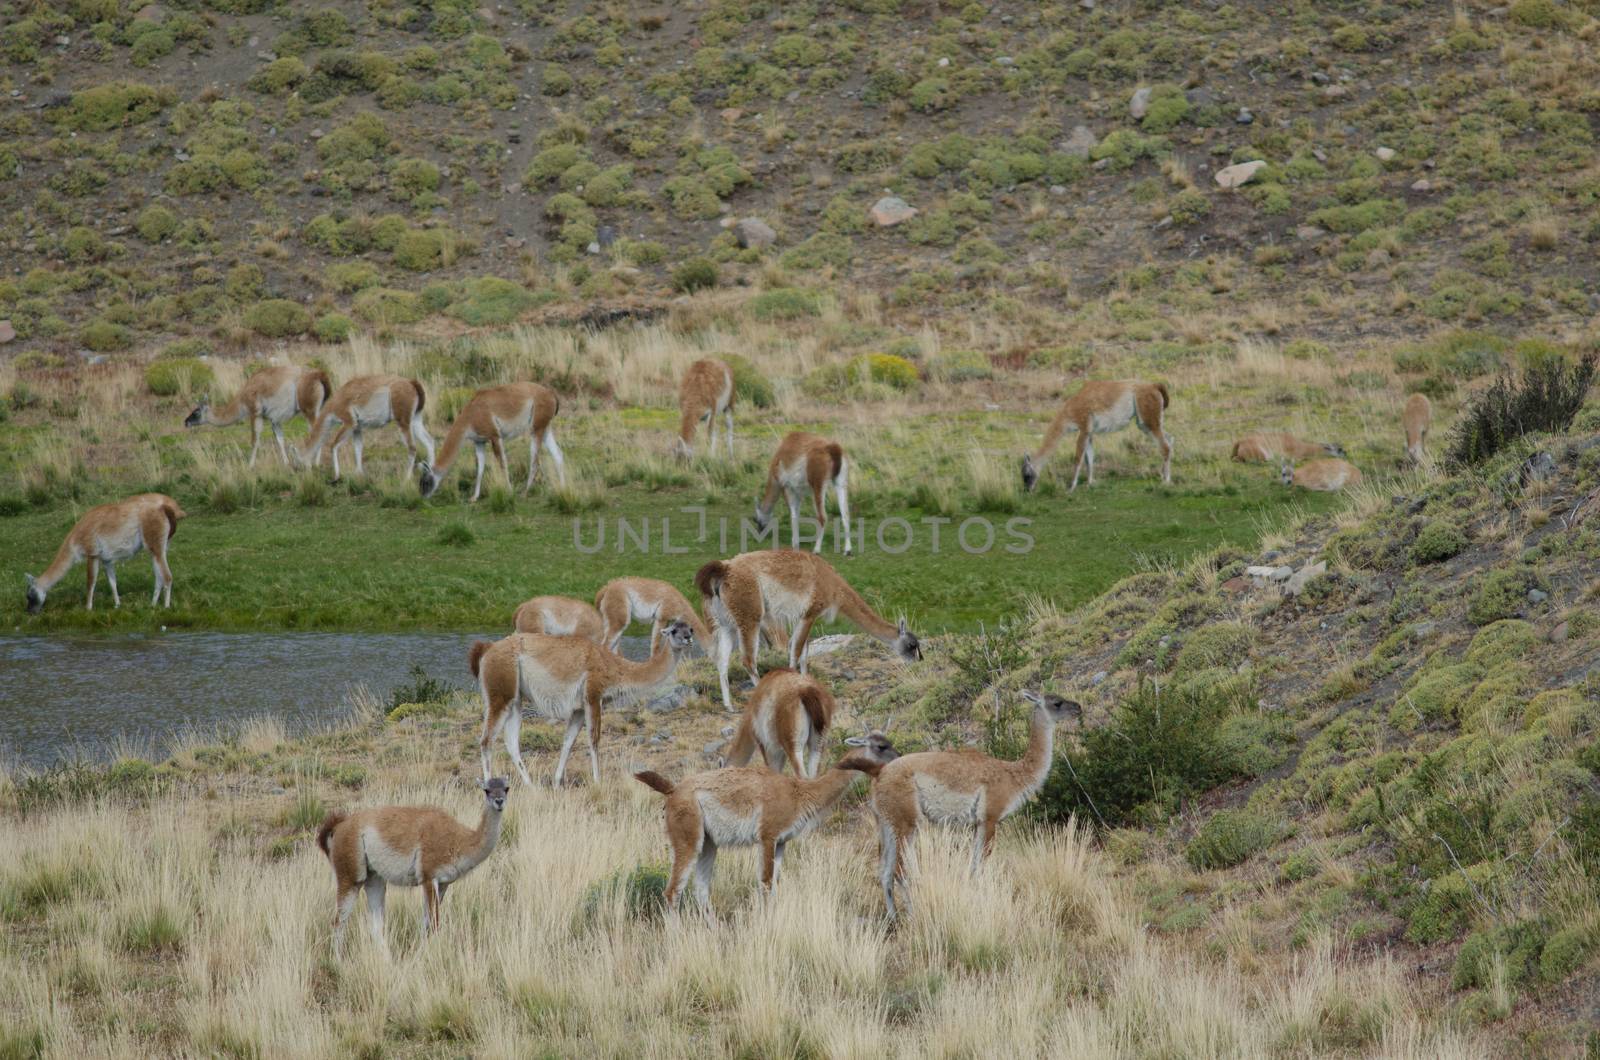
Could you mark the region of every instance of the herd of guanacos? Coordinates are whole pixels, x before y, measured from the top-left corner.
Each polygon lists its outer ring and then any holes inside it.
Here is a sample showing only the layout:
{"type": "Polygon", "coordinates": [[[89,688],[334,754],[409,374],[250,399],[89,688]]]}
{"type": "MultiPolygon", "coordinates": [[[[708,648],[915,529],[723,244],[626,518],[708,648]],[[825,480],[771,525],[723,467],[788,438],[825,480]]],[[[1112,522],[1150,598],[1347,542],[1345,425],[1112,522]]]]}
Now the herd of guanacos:
{"type": "MultiPolygon", "coordinates": [[[[845,740],[850,751],[819,776],[819,753],[837,707],[833,695],[806,670],[811,625],[843,616],[908,662],[922,658],[919,640],[905,625],[880,618],[822,556],[799,551],[799,504],[809,489],[819,523],[814,553],[820,553],[827,521],[825,491],[833,489],[849,554],[848,460],[838,442],[792,431],[777,448],[755,516],[764,530],[781,491],[791,513],[791,549],[754,552],[707,563],[695,576],[710,627],[673,585],[652,579],[620,578],[601,588],[594,605],[562,597],[535,597],[517,609],[514,633],[500,641],[474,643],[468,660],[485,702],[480,748],[485,811],[475,830],[430,807],[386,807],[328,815],[315,837],[336,874],[335,952],[359,890],[366,893],[373,939],[384,952],[383,910],[386,884],[423,887],[423,932],[436,927],[446,888],[486,859],[497,843],[509,783],[490,774],[491,743],[500,734],[522,780],[532,784],[519,751],[521,708],[525,703],[568,726],[553,781],[559,788],[578,729],[587,729],[592,777],[597,783],[601,701],[619,693],[640,694],[671,679],[678,655],[696,642],[715,654],[724,706],[733,709],[727,670],[737,646],[753,687],[724,766],[674,783],[648,769],[633,776],[664,796],[673,863],[665,896],[673,909],[692,874],[697,902],[708,916],[710,878],[719,846],[760,845],[763,887],[774,885],[787,843],[814,828],[860,774],[871,778],[870,807],[879,825],[881,885],[889,917],[897,916],[896,883],[904,887],[907,845],[921,820],[972,828],[974,873],[992,848],[996,825],[1037,793],[1049,771],[1057,722],[1082,718],[1080,705],[1051,693],[1024,692],[1034,708],[1029,748],[1020,760],[1007,762],[972,751],[899,753],[879,730],[845,740]],[[649,659],[633,663],[615,652],[624,629],[635,619],[652,622],[649,659]],[[774,645],[787,637],[790,665],[759,676],[755,656],[762,637],[774,645]],[[768,767],[747,767],[759,746],[768,767]]],[[[438,454],[421,418],[427,396],[419,381],[388,375],[357,376],[335,391],[321,369],[273,365],[254,374],[232,401],[217,409],[203,399],[185,421],[188,427],[251,422],[253,466],[264,423],[271,428],[283,462],[315,466],[328,443],[337,480],[341,445],[352,441],[358,473],[363,472],[363,432],[395,423],[416,468],[418,444],[426,454],[418,485],[424,497],[435,492],[465,441],[477,452],[473,500],[480,497],[488,450],[510,489],[505,443],[527,436],[531,459],[524,492],[532,487],[542,446],[564,482],[564,457],[552,430],[560,399],[538,383],[513,383],[479,389],[463,407],[438,454]],[[304,442],[290,450],[281,427],[298,413],[311,424],[304,442]]],[[[104,566],[115,604],[120,604],[114,564],[148,548],[155,571],[153,603],[172,604],[167,545],[185,512],[165,494],[144,494],[90,509],[74,526],[45,572],[27,578],[27,610],[38,613],[50,588],[80,559],[88,563],[87,607],[92,608],[99,567],[104,566]]],[[[1162,482],[1171,482],[1172,443],[1163,426],[1170,395],[1163,383],[1090,381],[1064,402],[1037,451],[1022,458],[1023,485],[1030,492],[1066,430],[1078,433],[1073,491],[1084,468],[1094,482],[1094,437],[1136,423],[1162,450],[1162,482]]],[[[1337,491],[1362,480],[1339,446],[1262,430],[1235,442],[1233,460],[1280,463],[1283,483],[1314,490],[1337,491]]],[[[733,455],[734,377],[726,362],[707,358],[692,363],[681,382],[678,454],[692,457],[696,428],[708,424],[708,449],[716,453],[720,418],[727,453],[733,455]]],[[[1414,394],[1403,407],[1407,455],[1420,463],[1433,412],[1426,396],[1414,394]]],[[[910,908],[903,888],[898,912],[910,908]]]]}

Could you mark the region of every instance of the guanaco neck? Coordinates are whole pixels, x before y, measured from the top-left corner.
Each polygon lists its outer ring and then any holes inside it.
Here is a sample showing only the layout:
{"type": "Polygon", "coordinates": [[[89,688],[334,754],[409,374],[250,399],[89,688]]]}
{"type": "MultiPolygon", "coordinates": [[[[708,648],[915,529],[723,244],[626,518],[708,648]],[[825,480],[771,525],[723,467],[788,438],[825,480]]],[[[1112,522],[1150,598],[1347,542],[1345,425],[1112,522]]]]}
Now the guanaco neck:
{"type": "Polygon", "coordinates": [[[670,679],[675,670],[676,661],[668,638],[664,633],[657,641],[655,652],[645,661],[636,663],[620,658],[621,664],[618,668],[618,676],[608,684],[608,689],[634,690],[652,687],[663,683],[670,679]]]}
{"type": "Polygon", "coordinates": [[[1032,714],[1029,745],[1023,756],[1013,764],[1011,768],[1017,780],[1020,791],[1026,796],[1035,792],[1045,783],[1053,763],[1053,746],[1056,723],[1043,708],[1036,708],[1032,714]]]}
{"type": "Polygon", "coordinates": [[[835,595],[838,601],[838,612],[873,638],[891,645],[898,640],[900,633],[898,626],[885,620],[874,612],[861,596],[846,582],[835,574],[835,595]]]}
{"type": "Polygon", "coordinates": [[[695,401],[691,400],[684,403],[681,411],[680,432],[680,438],[685,446],[692,446],[695,430],[703,412],[695,401]]]}
{"type": "Polygon", "coordinates": [[[463,443],[469,424],[469,415],[471,408],[470,402],[458,415],[448,432],[432,468],[436,477],[442,475],[453,463],[463,443]]]}
{"type": "Polygon", "coordinates": [[[63,541],[51,563],[34,581],[34,586],[42,592],[47,592],[58,583],[87,550],[81,547],[77,541],[77,527],[63,541]]]}
{"type": "Polygon", "coordinates": [[[240,396],[236,396],[219,409],[208,406],[203,414],[202,419],[207,426],[225,427],[238,422],[246,416],[252,410],[240,396]]]}
{"type": "Polygon", "coordinates": [[[496,809],[486,800],[482,817],[478,826],[472,834],[472,844],[464,858],[465,868],[471,868],[482,862],[493,850],[497,844],[501,829],[503,813],[496,809]]]}
{"type": "Polygon", "coordinates": [[[827,812],[843,795],[855,780],[863,774],[853,769],[835,766],[815,779],[796,778],[796,819],[810,819],[818,817],[827,812]]]}

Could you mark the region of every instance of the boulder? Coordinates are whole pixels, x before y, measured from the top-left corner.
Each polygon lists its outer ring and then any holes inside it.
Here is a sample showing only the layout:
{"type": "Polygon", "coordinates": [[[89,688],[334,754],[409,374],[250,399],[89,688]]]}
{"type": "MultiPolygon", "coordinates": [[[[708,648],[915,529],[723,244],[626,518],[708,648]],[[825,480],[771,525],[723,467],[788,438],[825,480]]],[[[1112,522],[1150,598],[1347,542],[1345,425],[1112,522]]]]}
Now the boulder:
{"type": "Polygon", "coordinates": [[[1074,127],[1067,138],[1061,149],[1063,153],[1074,157],[1087,158],[1092,150],[1099,142],[1092,130],[1085,125],[1079,124],[1074,127]]]}
{"type": "Polygon", "coordinates": [[[749,217],[738,221],[734,227],[734,233],[740,248],[761,248],[773,244],[776,239],[776,231],[759,218],[749,217]]]}
{"type": "Polygon", "coordinates": [[[1145,87],[1135,91],[1130,99],[1128,107],[1130,117],[1136,120],[1142,119],[1147,113],[1152,92],[1151,88],[1145,87]]]}
{"type": "Polygon", "coordinates": [[[1410,186],[1410,190],[1421,193],[1429,192],[1433,190],[1433,183],[1425,177],[1414,182],[1410,186]]]}
{"type": "Polygon", "coordinates": [[[10,320],[0,320],[0,344],[6,344],[15,340],[17,336],[14,326],[10,320]]]}
{"type": "Polygon", "coordinates": [[[1380,147],[1375,150],[1375,155],[1380,161],[1385,162],[1391,161],[1396,157],[1396,153],[1393,149],[1386,147],[1380,147]]]}
{"type": "Polygon", "coordinates": [[[1255,119],[1253,113],[1247,108],[1241,107],[1235,119],[1236,123],[1242,125],[1251,125],[1255,119]]]}
{"type": "Polygon", "coordinates": [[[1266,167],[1267,163],[1261,159],[1228,166],[1218,171],[1214,176],[1216,183],[1224,189],[1234,189],[1250,182],[1260,170],[1266,167]]]}
{"type": "Polygon", "coordinates": [[[890,227],[914,218],[919,211],[897,196],[884,196],[875,203],[869,213],[871,220],[880,227],[890,227]]]}
{"type": "Polygon", "coordinates": [[[1308,564],[1295,573],[1284,583],[1283,590],[1286,595],[1293,596],[1298,596],[1311,581],[1326,573],[1327,565],[1323,560],[1312,564],[1308,564]]]}

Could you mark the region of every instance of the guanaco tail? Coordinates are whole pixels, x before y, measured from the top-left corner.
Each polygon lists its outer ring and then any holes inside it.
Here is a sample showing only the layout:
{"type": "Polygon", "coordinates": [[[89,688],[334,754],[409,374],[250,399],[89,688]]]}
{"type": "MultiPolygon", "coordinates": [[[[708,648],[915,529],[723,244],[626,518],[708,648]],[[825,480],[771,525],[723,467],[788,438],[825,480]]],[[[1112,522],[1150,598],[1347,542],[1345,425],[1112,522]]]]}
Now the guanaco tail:
{"type": "Polygon", "coordinates": [[[782,440],[770,465],[764,495],[756,505],[755,516],[758,529],[764,532],[771,521],[771,514],[780,490],[785,494],[790,514],[791,548],[800,549],[800,502],[803,491],[808,491],[814,503],[818,525],[814,551],[822,551],[828,519],[825,492],[830,485],[834,490],[844,532],[844,553],[848,556],[852,552],[848,499],[848,461],[839,443],[797,430],[789,434],[782,440]]]}
{"type": "Polygon", "coordinates": [[[441,903],[449,886],[481,864],[497,846],[508,788],[505,778],[496,777],[482,782],[485,804],[477,829],[468,828],[437,808],[409,806],[376,808],[349,813],[331,812],[320,826],[315,840],[335,871],[336,907],[333,923],[333,947],[336,958],[341,953],[344,928],[361,889],[366,892],[372,938],[387,959],[388,951],[383,923],[386,885],[423,887],[422,936],[439,927],[441,903]]]}
{"type": "Polygon", "coordinates": [[[504,444],[526,435],[529,439],[530,464],[523,492],[530,491],[539,467],[539,451],[541,444],[555,463],[558,477],[565,484],[564,456],[555,438],[552,422],[559,409],[559,400],[554,391],[537,383],[519,382],[479,389],[457,417],[447,434],[437,460],[424,465],[419,482],[423,497],[432,496],[465,440],[475,447],[476,473],[471,501],[475,502],[480,496],[484,474],[486,446],[491,450],[501,470],[508,491],[512,488],[504,444]]]}
{"type": "Polygon", "coordinates": [[[764,675],[747,702],[725,764],[734,767],[747,766],[759,746],[770,769],[781,772],[786,762],[797,776],[816,777],[822,745],[837,710],[836,697],[815,677],[778,667],[764,675]]]}
{"type": "Polygon", "coordinates": [[[153,607],[162,600],[170,608],[173,576],[167,562],[167,545],[186,514],[172,497],[150,492],[92,508],[77,521],[58,550],[51,564],[37,577],[26,575],[26,608],[31,615],[42,610],[48,593],[80,559],[87,562],[87,609],[92,610],[99,568],[103,564],[115,606],[121,606],[115,564],[146,549],[150,552],[154,574],[153,607]]]}
{"type": "Polygon", "coordinates": [[[338,427],[330,444],[334,480],[340,477],[339,450],[348,434],[353,443],[357,474],[364,474],[363,453],[364,431],[394,422],[410,455],[407,470],[408,476],[417,463],[417,443],[424,448],[428,465],[434,463],[434,443],[423,422],[422,414],[426,401],[424,389],[418,381],[391,375],[368,375],[350,379],[329,398],[297,453],[304,464],[314,466],[319,462],[323,445],[331,428],[338,427]]]}
{"type": "Polygon", "coordinates": [[[184,421],[187,428],[206,426],[226,427],[248,417],[251,429],[250,467],[255,465],[263,421],[270,426],[284,466],[291,464],[281,427],[297,414],[303,415],[308,424],[314,423],[331,391],[331,384],[326,373],[318,368],[286,366],[266,367],[251,376],[233,399],[219,408],[213,408],[205,396],[184,421]]]}
{"type": "Polygon", "coordinates": [[[739,648],[752,685],[759,679],[756,660],[758,631],[773,618],[792,628],[789,649],[789,666],[806,673],[806,646],[815,621],[833,621],[840,614],[866,633],[893,647],[900,658],[907,662],[921,659],[920,642],[902,617],[896,625],[880,617],[825,559],[812,553],[792,550],[770,550],[745,553],[726,561],[714,560],[699,568],[695,579],[715,628],[717,666],[724,708],[733,710],[728,675],[733,648],[739,648]]]}
{"type": "Polygon", "coordinates": [[[679,436],[674,445],[680,456],[693,457],[695,427],[703,421],[708,424],[708,453],[715,456],[717,440],[717,415],[722,415],[725,421],[726,446],[729,457],[733,458],[733,408],[735,393],[733,373],[725,362],[710,358],[698,360],[689,366],[680,385],[679,402],[681,415],[679,436]]]}
{"type": "Polygon", "coordinates": [[[1118,431],[1133,422],[1158,442],[1162,456],[1162,482],[1171,484],[1172,441],[1163,428],[1165,411],[1170,404],[1170,396],[1165,384],[1124,381],[1089,381],[1065,402],[1047,430],[1040,448],[1033,454],[1023,456],[1022,476],[1025,489],[1032,491],[1036,486],[1040,470],[1069,428],[1077,430],[1076,462],[1070,490],[1075,490],[1086,462],[1089,485],[1094,483],[1094,434],[1118,431]]]}
{"type": "Polygon", "coordinates": [[[1234,461],[1269,463],[1285,460],[1304,460],[1329,456],[1342,458],[1346,455],[1343,447],[1335,443],[1321,443],[1306,441],[1286,432],[1253,432],[1237,440],[1233,445],[1231,456],[1234,461]]]}

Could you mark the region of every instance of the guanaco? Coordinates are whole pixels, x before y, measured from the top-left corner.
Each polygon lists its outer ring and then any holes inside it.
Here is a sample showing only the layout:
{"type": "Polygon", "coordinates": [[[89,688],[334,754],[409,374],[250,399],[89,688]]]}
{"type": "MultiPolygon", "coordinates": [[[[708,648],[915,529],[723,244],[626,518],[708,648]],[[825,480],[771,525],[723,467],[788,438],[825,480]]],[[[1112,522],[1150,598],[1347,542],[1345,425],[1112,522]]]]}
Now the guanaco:
{"type": "Polygon", "coordinates": [[[476,474],[471,501],[475,502],[480,497],[485,467],[485,447],[491,449],[500,468],[508,491],[512,488],[504,444],[525,435],[529,437],[530,464],[523,492],[530,491],[539,467],[539,451],[541,444],[555,463],[559,478],[565,483],[564,456],[555,438],[551,423],[559,410],[559,399],[555,392],[537,383],[519,382],[479,389],[456,418],[445,438],[438,460],[423,466],[419,484],[422,497],[431,496],[455,458],[463,441],[470,442],[475,448],[476,474]]]}
{"type": "Polygon", "coordinates": [[[839,443],[811,434],[797,431],[790,433],[782,440],[770,465],[764,494],[754,510],[758,529],[764,532],[771,521],[771,514],[780,489],[785,495],[790,513],[791,547],[800,548],[800,520],[799,507],[803,489],[809,490],[815,506],[818,528],[814,551],[821,553],[828,521],[825,491],[831,485],[835,493],[844,533],[844,554],[849,555],[852,549],[848,501],[848,461],[839,443]]]}
{"type": "Polygon", "coordinates": [[[1296,486],[1312,491],[1335,492],[1362,482],[1362,472],[1347,461],[1329,458],[1310,461],[1296,468],[1288,462],[1283,463],[1280,470],[1280,478],[1285,486],[1296,486]]]}
{"type": "Polygon", "coordinates": [[[604,638],[601,642],[614,652],[625,630],[632,621],[639,620],[651,622],[650,650],[654,652],[662,626],[677,619],[688,625],[697,643],[709,651],[713,640],[706,624],[678,589],[665,581],[639,577],[622,577],[608,582],[596,593],[595,606],[604,621],[604,638]]]}
{"type": "Polygon", "coordinates": [[[1231,455],[1234,461],[1269,463],[1284,460],[1304,460],[1329,456],[1343,458],[1346,454],[1342,446],[1335,443],[1321,443],[1306,441],[1286,432],[1254,432],[1241,438],[1234,443],[1231,455]]]}
{"type": "Polygon", "coordinates": [[[1065,402],[1047,430],[1040,448],[1033,454],[1022,457],[1022,476],[1025,489],[1031,492],[1035,487],[1044,462],[1054,451],[1068,428],[1077,430],[1076,463],[1070,490],[1075,490],[1086,461],[1088,470],[1088,484],[1094,484],[1094,434],[1118,431],[1132,421],[1158,442],[1163,459],[1162,482],[1171,484],[1172,439],[1164,431],[1164,414],[1171,401],[1166,384],[1125,381],[1088,381],[1065,402]]]}
{"type": "Polygon", "coordinates": [[[514,617],[515,632],[556,636],[573,635],[602,645],[607,643],[604,619],[594,607],[586,602],[564,597],[547,595],[532,598],[518,607],[514,617]]]}
{"type": "Polygon", "coordinates": [[[251,432],[250,467],[255,465],[263,421],[269,424],[285,467],[290,463],[282,426],[297,414],[303,415],[308,424],[314,423],[331,391],[329,376],[319,368],[286,366],[267,366],[251,376],[233,399],[217,409],[210,405],[209,396],[203,398],[185,420],[185,427],[192,428],[204,426],[226,427],[249,417],[251,432]]]}
{"type": "Polygon", "coordinates": [[[726,446],[729,457],[733,458],[733,407],[735,395],[733,374],[726,362],[710,358],[698,360],[689,366],[680,385],[679,401],[681,414],[679,438],[675,442],[676,451],[683,457],[693,457],[695,429],[702,421],[708,424],[708,453],[715,456],[717,437],[717,417],[720,413],[725,419],[726,446]]]}
{"type": "MultiPolygon", "coordinates": [[[[885,766],[873,783],[869,803],[878,821],[880,844],[880,878],[889,918],[897,916],[894,891],[896,880],[904,884],[907,849],[921,821],[973,828],[972,872],[976,874],[992,850],[998,823],[1021,807],[1041,789],[1053,765],[1054,735],[1059,723],[1069,717],[1081,722],[1081,705],[1053,694],[1022,693],[1034,705],[1028,749],[1018,761],[1005,761],[974,751],[939,751],[908,754],[885,766]]],[[[909,894],[901,904],[909,912],[909,894]]]]}
{"type": "Polygon", "coordinates": [[[481,864],[497,846],[508,788],[506,779],[497,777],[482,782],[485,804],[477,829],[470,829],[436,808],[411,806],[375,808],[350,813],[332,812],[323,820],[315,839],[335,871],[336,907],[333,923],[333,951],[340,956],[344,929],[360,888],[366,892],[372,938],[387,959],[388,951],[384,929],[384,904],[387,885],[423,887],[422,935],[439,927],[441,903],[449,886],[481,864]]]}
{"type": "Polygon", "coordinates": [[[828,688],[815,678],[790,669],[778,668],[764,674],[748,701],[726,761],[729,766],[742,767],[750,762],[759,745],[770,769],[781,772],[786,761],[797,776],[816,777],[822,745],[837,710],[837,701],[828,688]]]}
{"type": "Polygon", "coordinates": [[[99,568],[103,563],[115,606],[121,606],[114,564],[147,548],[150,554],[154,572],[153,608],[164,597],[164,606],[171,608],[172,574],[167,562],[167,548],[180,520],[188,516],[170,496],[150,492],[91,508],[77,521],[58,550],[51,564],[37,578],[26,573],[26,612],[36,615],[43,607],[48,593],[79,560],[87,560],[87,610],[92,610],[99,568]]]}
{"type": "Polygon", "coordinates": [[[580,725],[586,729],[593,782],[599,782],[598,750],[601,734],[601,708],[603,697],[625,692],[640,693],[671,681],[679,654],[690,645],[693,636],[686,622],[669,623],[657,648],[646,662],[633,662],[580,637],[515,633],[493,644],[478,640],[469,650],[469,666],[484,696],[484,720],[480,742],[480,757],[484,777],[488,778],[493,737],[503,730],[505,745],[524,784],[532,783],[522,759],[520,744],[521,705],[528,701],[545,717],[568,724],[554,777],[554,787],[560,787],[580,725]]]}
{"type": "Polygon", "coordinates": [[[761,768],[727,768],[696,774],[675,783],[650,770],[635,772],[635,778],[666,797],[665,814],[666,828],[673,851],[673,865],[666,893],[668,907],[675,910],[692,866],[697,904],[709,917],[709,891],[719,846],[762,846],[762,887],[770,892],[779,874],[787,844],[815,828],[859,775],[875,776],[898,757],[890,741],[879,731],[866,736],[847,739],[846,743],[854,748],[822,776],[814,779],[780,774],[761,768]]]}
{"type": "Polygon", "coordinates": [[[1402,418],[1406,436],[1406,455],[1413,464],[1421,464],[1426,456],[1424,445],[1431,426],[1432,408],[1430,399],[1422,393],[1414,393],[1407,400],[1404,406],[1402,418]]]}
{"type": "Polygon", "coordinates": [[[812,626],[817,620],[832,621],[840,614],[871,636],[891,646],[904,662],[921,659],[920,643],[902,616],[897,625],[880,617],[826,560],[816,554],[793,550],[767,550],[741,554],[728,561],[714,560],[701,567],[694,579],[704,599],[706,612],[715,625],[716,659],[724,707],[733,710],[728,675],[733,648],[738,645],[752,686],[759,678],[756,661],[758,631],[774,619],[792,627],[789,648],[789,666],[806,673],[806,648],[812,626]]]}
{"type": "Polygon", "coordinates": [[[417,442],[424,447],[428,464],[434,463],[434,443],[423,422],[422,413],[427,399],[421,382],[392,375],[368,375],[350,379],[327,400],[298,453],[303,463],[313,466],[319,462],[323,444],[330,428],[338,426],[330,444],[334,480],[340,477],[339,450],[348,433],[353,441],[357,475],[363,474],[363,435],[365,430],[378,428],[392,422],[396,424],[410,456],[406,474],[410,474],[417,464],[417,442]]]}

